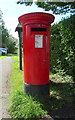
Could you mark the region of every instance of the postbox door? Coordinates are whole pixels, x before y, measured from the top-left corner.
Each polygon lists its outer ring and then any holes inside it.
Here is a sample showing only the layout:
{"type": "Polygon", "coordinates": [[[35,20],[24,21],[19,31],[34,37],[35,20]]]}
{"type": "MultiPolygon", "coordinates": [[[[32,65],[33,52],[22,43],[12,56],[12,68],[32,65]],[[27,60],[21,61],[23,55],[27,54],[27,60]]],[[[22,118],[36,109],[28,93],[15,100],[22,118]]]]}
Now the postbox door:
{"type": "Polygon", "coordinates": [[[31,32],[31,28],[30,27],[26,28],[29,29],[26,31],[30,31],[26,34],[26,38],[24,42],[25,43],[24,50],[24,57],[25,55],[24,59],[25,65],[24,63],[25,67],[24,65],[25,71],[24,69],[25,75],[25,83],[33,85],[40,85],[49,83],[49,51],[50,53],[49,49],[50,51],[49,46],[50,46],[49,41],[49,36],[48,34],[44,34],[44,32],[31,32]]]}

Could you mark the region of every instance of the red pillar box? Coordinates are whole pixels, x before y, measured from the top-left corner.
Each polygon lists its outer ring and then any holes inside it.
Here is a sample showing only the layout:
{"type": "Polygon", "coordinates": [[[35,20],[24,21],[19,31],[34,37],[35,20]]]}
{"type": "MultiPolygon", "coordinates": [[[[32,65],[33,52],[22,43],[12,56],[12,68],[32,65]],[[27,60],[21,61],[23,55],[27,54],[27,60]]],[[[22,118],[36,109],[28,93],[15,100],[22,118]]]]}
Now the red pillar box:
{"type": "Polygon", "coordinates": [[[34,95],[40,94],[38,95],[48,94],[49,92],[49,68],[50,58],[49,60],[50,54],[50,25],[54,20],[54,16],[50,14],[40,12],[36,12],[34,13],[25,14],[21,16],[20,16],[18,20],[20,20],[18,21],[22,24],[23,34],[23,46],[24,62],[24,89],[26,93],[31,94],[36,94],[34,95]]]}

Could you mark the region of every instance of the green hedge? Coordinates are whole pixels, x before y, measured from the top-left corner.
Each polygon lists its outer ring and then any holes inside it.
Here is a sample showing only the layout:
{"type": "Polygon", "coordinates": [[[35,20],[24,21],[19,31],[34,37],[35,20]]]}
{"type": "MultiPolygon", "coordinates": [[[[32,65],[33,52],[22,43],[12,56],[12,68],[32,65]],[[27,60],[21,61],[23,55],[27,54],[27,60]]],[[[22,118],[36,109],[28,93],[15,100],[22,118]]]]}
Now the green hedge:
{"type": "Polygon", "coordinates": [[[75,15],[71,15],[73,16],[70,16],[70,18],[65,19],[58,23],[59,24],[54,24],[51,28],[51,62],[50,60],[51,67],[51,71],[54,73],[58,71],[60,69],[65,71],[63,72],[65,72],[70,75],[74,78],[75,78],[75,61],[74,63],[75,59],[75,53],[74,55],[75,51],[75,29],[74,31],[75,27],[75,15]]]}

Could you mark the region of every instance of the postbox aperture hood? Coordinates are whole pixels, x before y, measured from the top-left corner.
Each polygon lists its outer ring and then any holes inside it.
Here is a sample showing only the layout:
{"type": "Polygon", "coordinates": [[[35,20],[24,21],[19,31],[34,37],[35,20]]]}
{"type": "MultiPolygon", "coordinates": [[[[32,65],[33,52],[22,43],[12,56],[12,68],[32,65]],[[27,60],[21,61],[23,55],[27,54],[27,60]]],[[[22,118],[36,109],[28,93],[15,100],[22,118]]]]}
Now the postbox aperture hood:
{"type": "Polygon", "coordinates": [[[26,24],[24,25],[29,24],[34,24],[41,23],[39,24],[43,23],[42,24],[50,25],[53,21],[54,23],[54,19],[55,17],[51,14],[46,13],[42,12],[35,12],[31,13],[25,14],[19,17],[18,20],[21,24],[26,24]]]}

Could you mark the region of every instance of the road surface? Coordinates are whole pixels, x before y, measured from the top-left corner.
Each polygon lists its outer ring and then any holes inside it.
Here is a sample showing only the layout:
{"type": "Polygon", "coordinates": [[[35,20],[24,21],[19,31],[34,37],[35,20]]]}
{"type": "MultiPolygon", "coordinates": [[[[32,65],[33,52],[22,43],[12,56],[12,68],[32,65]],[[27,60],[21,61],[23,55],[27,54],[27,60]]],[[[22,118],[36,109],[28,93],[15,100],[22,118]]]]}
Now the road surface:
{"type": "Polygon", "coordinates": [[[6,57],[8,58],[5,58],[1,60],[0,61],[0,120],[3,118],[10,118],[10,116],[7,111],[7,106],[8,108],[7,101],[9,93],[9,87],[8,76],[10,75],[11,71],[11,65],[12,61],[11,57],[6,57]]]}

